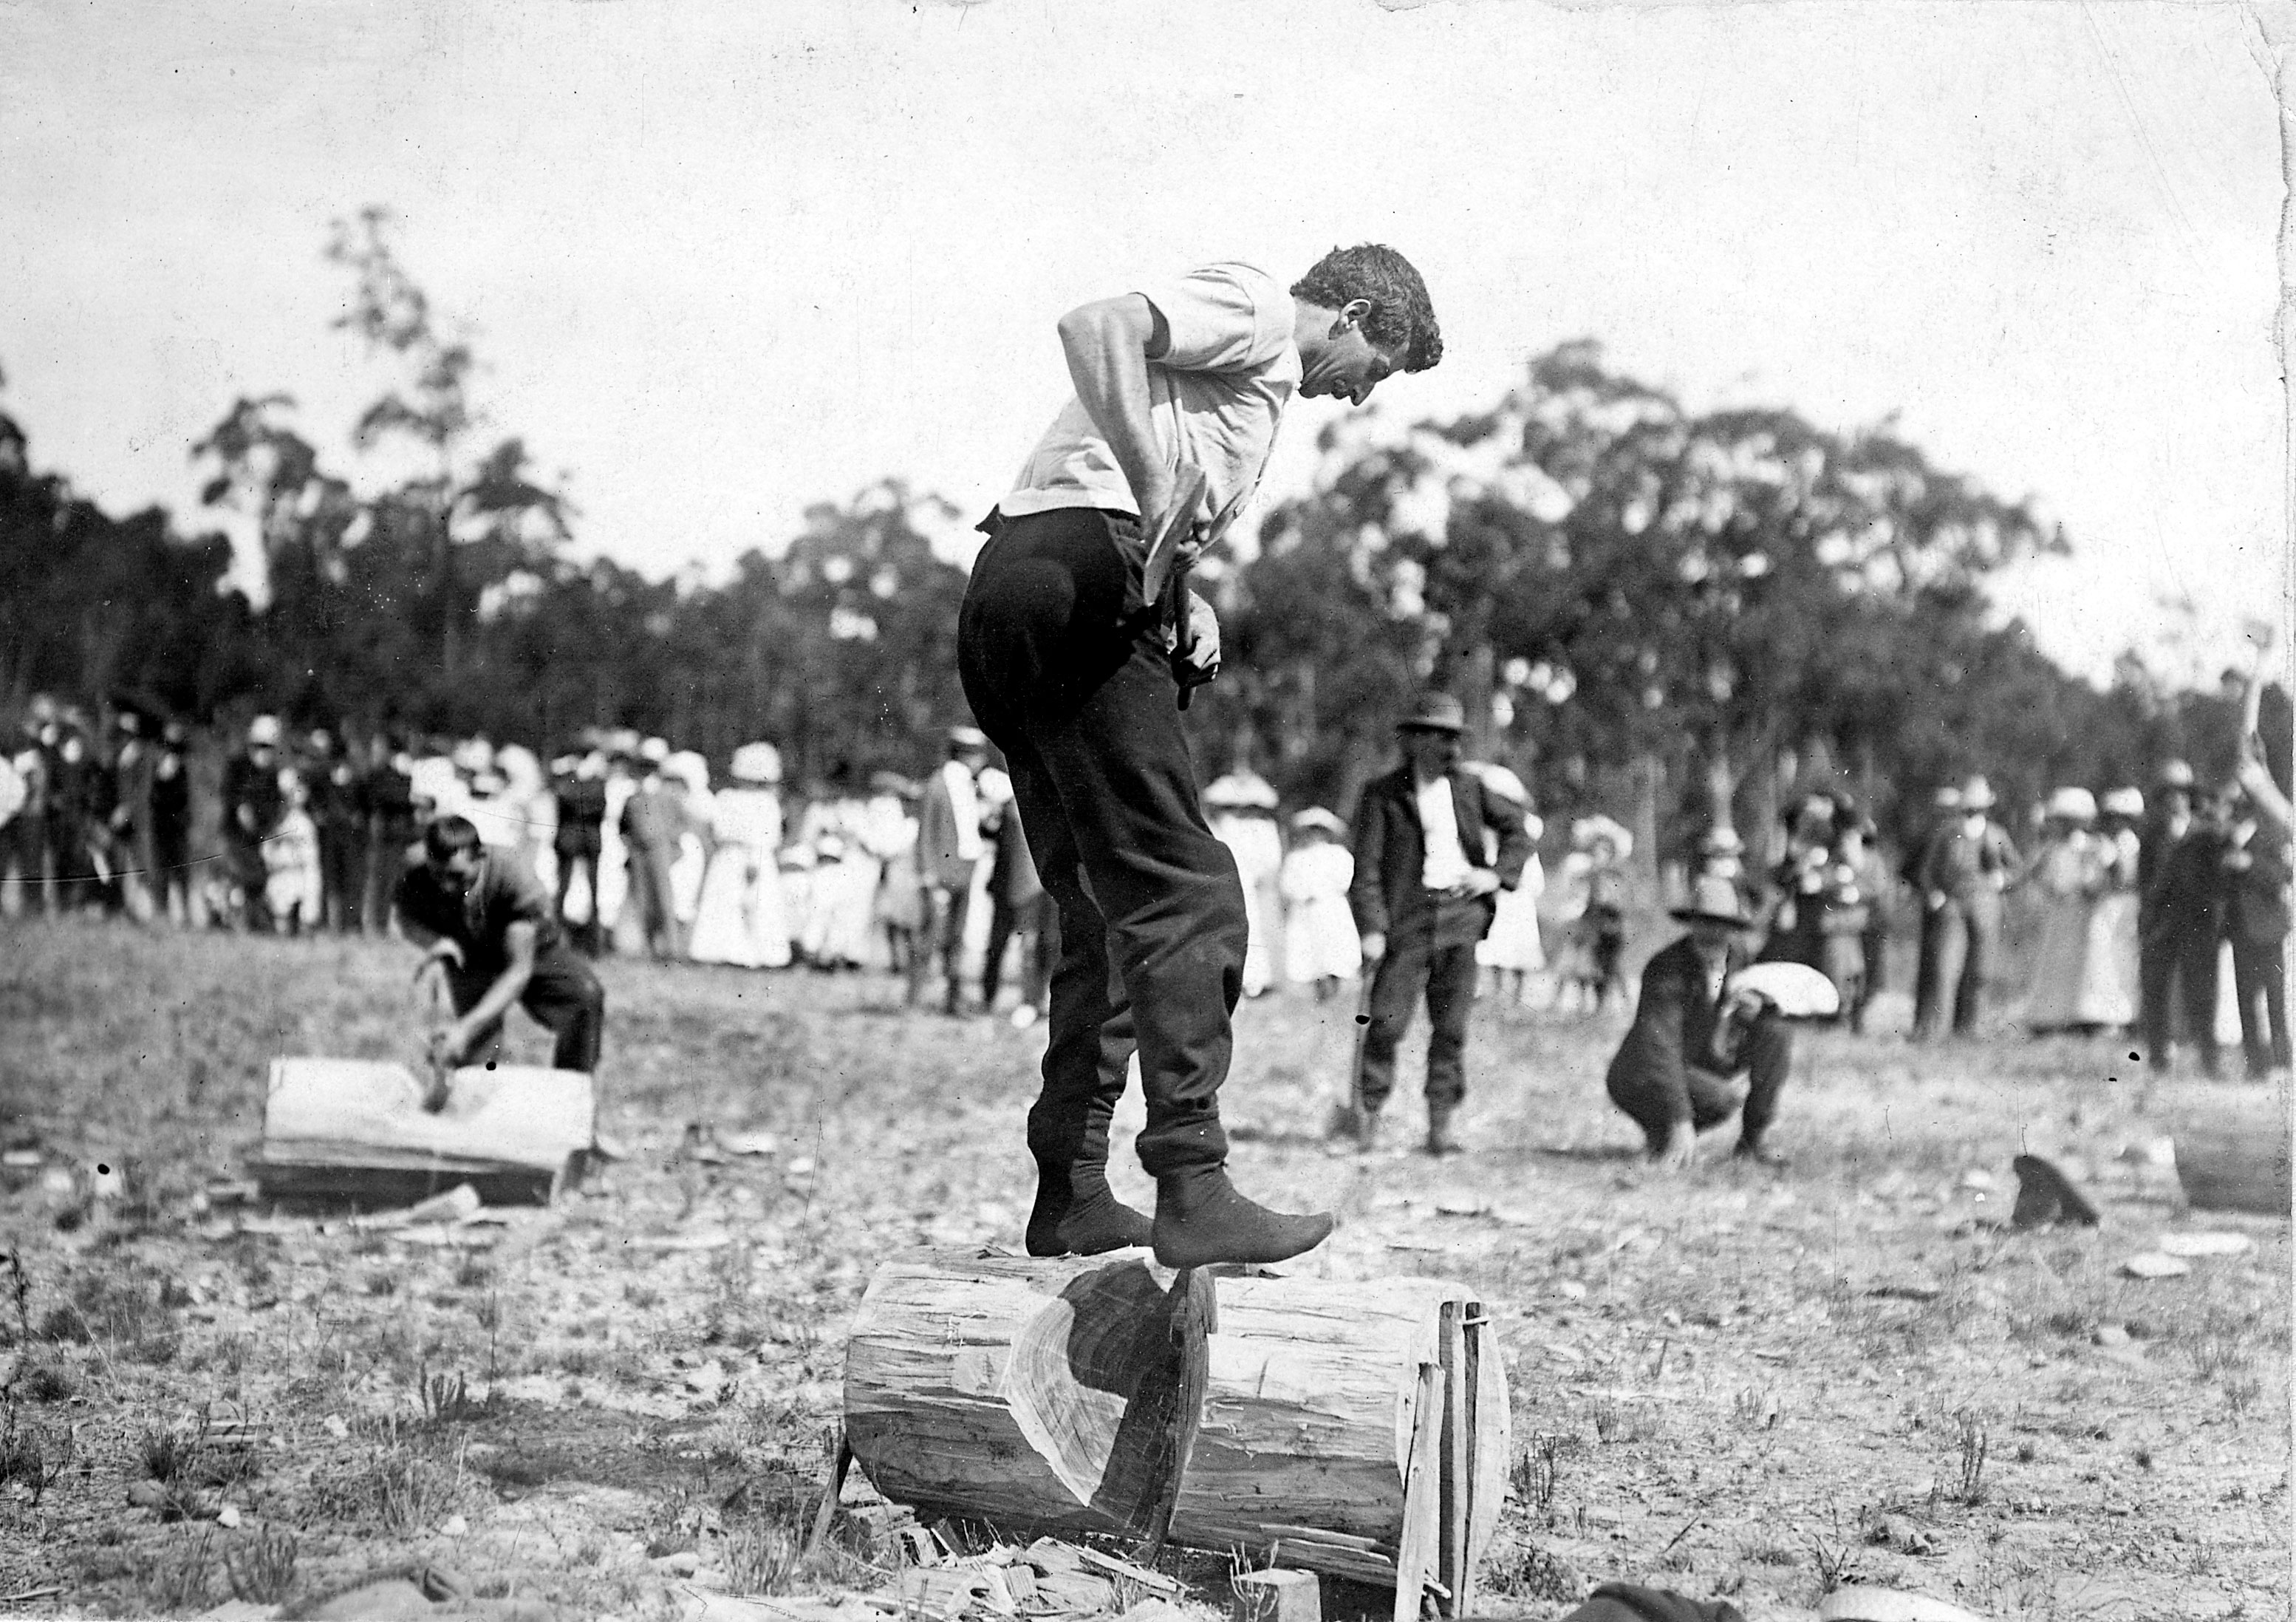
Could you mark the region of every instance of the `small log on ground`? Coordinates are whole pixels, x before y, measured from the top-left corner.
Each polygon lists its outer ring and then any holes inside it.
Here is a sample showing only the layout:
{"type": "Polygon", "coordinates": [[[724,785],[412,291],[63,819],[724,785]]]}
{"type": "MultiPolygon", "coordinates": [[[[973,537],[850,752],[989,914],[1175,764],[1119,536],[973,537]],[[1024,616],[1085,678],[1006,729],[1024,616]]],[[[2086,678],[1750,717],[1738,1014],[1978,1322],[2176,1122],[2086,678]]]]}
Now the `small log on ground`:
{"type": "Polygon", "coordinates": [[[2290,1216],[2292,1201],[2291,1140],[2284,1096],[2277,1087],[2251,1099],[2210,1102],[2187,1116],[2173,1136],[2177,1177],[2191,1205],[2197,1208],[2290,1216]]]}
{"type": "Polygon", "coordinates": [[[1472,1573],[1495,1524],[1507,1470],[1508,1397],[1487,1318],[1464,1286],[1422,1278],[1332,1283],[1219,1268],[1164,1273],[1141,1250],[1054,1261],[939,1251],[887,1263],[873,1278],[851,1331],[846,1370],[846,1431],[856,1458],[879,1493],[928,1512],[977,1517],[1014,1528],[1115,1533],[1210,1549],[1275,1550],[1282,1562],[1398,1586],[1398,1615],[1416,1618],[1421,1588],[1431,1585],[1447,1612],[1472,1592],[1472,1573]]]}
{"type": "Polygon", "coordinates": [[[406,1204],[462,1183],[470,1183],[488,1204],[550,1200],[574,1159],[594,1141],[595,1107],[592,1078],[585,1074],[534,1066],[467,1067],[455,1071],[447,1104],[436,1115],[422,1109],[423,1087],[407,1066],[393,1063],[301,1057],[275,1060],[271,1067],[261,1141],[250,1167],[265,1198],[337,1199],[381,1205],[406,1204]]]}

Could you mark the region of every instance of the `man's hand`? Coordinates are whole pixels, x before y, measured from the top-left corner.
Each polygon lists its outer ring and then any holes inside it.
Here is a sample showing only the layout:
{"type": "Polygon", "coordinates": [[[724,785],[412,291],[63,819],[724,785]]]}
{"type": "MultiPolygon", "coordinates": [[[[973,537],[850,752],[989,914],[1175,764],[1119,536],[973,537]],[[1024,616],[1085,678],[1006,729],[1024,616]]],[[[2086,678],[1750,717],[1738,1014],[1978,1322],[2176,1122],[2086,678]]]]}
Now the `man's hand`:
{"type": "Polygon", "coordinates": [[[1361,937],[1361,952],[1365,962],[1374,964],[1383,959],[1387,943],[1385,935],[1382,932],[1366,932],[1361,937]]]}
{"type": "Polygon", "coordinates": [[[1221,663],[1220,630],[1215,610],[1203,597],[1191,590],[1186,596],[1185,622],[1177,652],[1175,675],[1184,688],[1208,683],[1217,676],[1221,663]]]}
{"type": "Polygon", "coordinates": [[[1456,888],[1456,893],[1464,897],[1481,897],[1495,894],[1501,887],[1498,873],[1490,869],[1478,867],[1471,869],[1467,877],[1456,888]]]}
{"type": "Polygon", "coordinates": [[[1942,891],[1931,891],[1926,897],[1928,910],[1933,911],[1942,910],[1947,903],[1948,896],[1942,891]]]}

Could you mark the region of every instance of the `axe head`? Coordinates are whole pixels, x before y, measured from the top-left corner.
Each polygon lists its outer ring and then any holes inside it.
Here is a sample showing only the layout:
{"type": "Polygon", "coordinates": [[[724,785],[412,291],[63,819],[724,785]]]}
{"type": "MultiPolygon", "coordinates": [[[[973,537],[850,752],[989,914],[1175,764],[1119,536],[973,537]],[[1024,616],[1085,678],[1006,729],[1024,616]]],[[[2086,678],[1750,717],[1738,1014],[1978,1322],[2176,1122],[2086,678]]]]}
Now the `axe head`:
{"type": "Polygon", "coordinates": [[[1202,469],[1183,460],[1178,470],[1171,505],[1156,520],[1148,539],[1143,574],[1143,598],[1150,605],[1160,602],[1169,584],[1178,548],[1190,535],[1209,485],[1202,469]]]}

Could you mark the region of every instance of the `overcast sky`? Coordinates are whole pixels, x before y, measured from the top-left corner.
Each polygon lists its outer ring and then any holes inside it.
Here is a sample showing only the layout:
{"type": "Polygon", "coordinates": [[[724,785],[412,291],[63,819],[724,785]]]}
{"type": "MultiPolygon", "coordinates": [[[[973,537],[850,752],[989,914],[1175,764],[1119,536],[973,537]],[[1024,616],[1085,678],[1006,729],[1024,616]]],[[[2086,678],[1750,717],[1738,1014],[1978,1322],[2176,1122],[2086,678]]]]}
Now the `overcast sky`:
{"type": "MultiPolygon", "coordinates": [[[[1390,241],[1426,273],[1449,346],[1441,368],[1382,389],[1398,420],[1488,407],[1540,350],[1581,334],[1693,405],[1782,403],[1834,427],[1882,419],[2006,496],[2035,495],[2073,539],[2075,563],[2030,572],[2003,592],[2063,663],[2093,674],[2131,644],[2182,670],[2221,667],[2285,584],[2284,409],[2272,333],[2282,179],[2273,87],[2259,22],[2243,4],[1808,4],[1567,9],[1518,0],[1382,7],[1367,0],[988,0],[967,6],[894,0],[553,0],[547,4],[0,0],[0,402],[33,434],[35,458],[116,510],[161,500],[199,524],[187,449],[242,391],[293,393],[304,432],[332,450],[385,375],[331,326],[347,283],[320,255],[331,218],[379,202],[403,218],[402,257],[438,304],[472,329],[495,432],[518,433],[582,508],[578,543],[657,573],[780,547],[804,507],[894,473],[977,513],[995,500],[1066,388],[1052,325],[1064,308],[1215,257],[1255,259],[1287,281],[1334,243],[1390,241]]],[[[1268,491],[1304,488],[1325,402],[1292,412],[1268,491]]]]}

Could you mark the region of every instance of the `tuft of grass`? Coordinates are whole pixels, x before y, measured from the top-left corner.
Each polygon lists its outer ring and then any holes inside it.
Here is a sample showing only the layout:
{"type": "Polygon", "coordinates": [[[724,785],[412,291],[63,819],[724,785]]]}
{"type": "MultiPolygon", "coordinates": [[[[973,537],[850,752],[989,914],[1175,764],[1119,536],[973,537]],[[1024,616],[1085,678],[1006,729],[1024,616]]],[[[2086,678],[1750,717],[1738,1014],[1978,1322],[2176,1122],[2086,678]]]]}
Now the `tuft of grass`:
{"type": "Polygon", "coordinates": [[[450,1446],[420,1429],[386,1420],[362,1427],[365,1446],[322,1469],[311,1482],[310,1499],[315,1511],[328,1518],[355,1522],[371,1519],[396,1536],[409,1536],[425,1531],[454,1514],[472,1512],[487,1501],[486,1491],[467,1466],[463,1446],[459,1440],[450,1446]]]}
{"type": "Polygon", "coordinates": [[[204,1527],[146,1552],[135,1561],[135,1585],[144,1601],[159,1616],[188,1616],[209,1608],[213,1563],[213,1531],[204,1527]]]}
{"type": "Polygon", "coordinates": [[[1559,1481],[1563,1437],[1544,1432],[1532,1434],[1525,1446],[1517,1453],[1511,1468],[1509,1483],[1517,1503],[1543,1513],[1550,1510],[1559,1481]]]}
{"type": "Polygon", "coordinates": [[[418,1396],[424,1423],[434,1428],[471,1421],[483,1417],[488,1410],[489,1399],[472,1397],[469,1392],[466,1377],[458,1371],[450,1378],[445,1374],[431,1375],[426,1366],[418,1373],[418,1396]]]}
{"type": "Polygon", "coordinates": [[[253,1535],[225,1548],[224,1561],[233,1596],[256,1605],[279,1605],[292,1589],[299,1546],[295,1533],[275,1523],[267,1523],[253,1535]]]}

